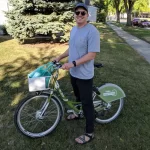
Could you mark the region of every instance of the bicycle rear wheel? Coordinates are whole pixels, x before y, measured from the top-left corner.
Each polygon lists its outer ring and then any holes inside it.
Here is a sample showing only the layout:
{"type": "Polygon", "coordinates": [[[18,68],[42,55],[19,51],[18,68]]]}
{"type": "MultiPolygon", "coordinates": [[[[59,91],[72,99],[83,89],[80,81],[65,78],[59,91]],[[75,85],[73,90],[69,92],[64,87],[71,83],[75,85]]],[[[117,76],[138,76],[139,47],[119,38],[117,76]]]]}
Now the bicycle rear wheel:
{"type": "Polygon", "coordinates": [[[18,130],[25,135],[33,138],[42,137],[52,132],[57,126],[61,119],[62,115],[62,110],[56,98],[52,97],[49,103],[48,100],[49,94],[42,94],[40,95],[36,95],[30,96],[24,99],[18,106],[15,112],[15,114],[14,118],[15,124],[18,130]]]}
{"type": "Polygon", "coordinates": [[[109,103],[107,103],[103,101],[97,96],[96,96],[93,102],[94,103],[94,107],[96,115],[96,118],[95,119],[97,123],[102,123],[102,124],[111,122],[112,121],[116,119],[119,115],[120,114],[124,104],[124,100],[123,98],[113,101],[109,103]]]}

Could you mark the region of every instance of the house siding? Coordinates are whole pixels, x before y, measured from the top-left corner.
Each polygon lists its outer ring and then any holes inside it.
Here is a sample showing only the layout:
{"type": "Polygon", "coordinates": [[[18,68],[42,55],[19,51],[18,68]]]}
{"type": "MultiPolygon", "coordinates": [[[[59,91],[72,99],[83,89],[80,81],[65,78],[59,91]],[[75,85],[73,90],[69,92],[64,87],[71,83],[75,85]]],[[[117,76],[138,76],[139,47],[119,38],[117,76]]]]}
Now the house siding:
{"type": "Polygon", "coordinates": [[[3,11],[8,11],[8,7],[7,3],[8,5],[8,0],[0,0],[0,25],[2,25],[6,23],[6,19],[5,15],[3,11]]]}

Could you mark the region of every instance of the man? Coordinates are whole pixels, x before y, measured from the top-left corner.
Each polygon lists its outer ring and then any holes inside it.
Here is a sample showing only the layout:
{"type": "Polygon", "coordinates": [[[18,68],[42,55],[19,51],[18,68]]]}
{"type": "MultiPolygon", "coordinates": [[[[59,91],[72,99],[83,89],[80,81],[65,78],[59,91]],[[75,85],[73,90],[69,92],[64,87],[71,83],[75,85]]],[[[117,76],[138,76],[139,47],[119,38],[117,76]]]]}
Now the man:
{"type": "MultiPolygon", "coordinates": [[[[90,141],[94,138],[94,121],[95,119],[94,110],[92,98],[92,88],[94,72],[94,59],[96,55],[96,52],[100,52],[100,34],[96,28],[92,25],[87,22],[88,18],[88,8],[84,3],[80,3],[76,5],[75,9],[74,18],[75,16],[76,25],[77,26],[73,27],[70,34],[69,47],[65,52],[55,59],[58,62],[62,59],[68,56],[69,56],[69,62],[64,64],[63,63],[62,69],[69,70],[70,72],[71,83],[76,97],[77,101],[81,101],[84,115],[86,120],[86,133],[82,135],[75,139],[76,143],[82,144],[86,143],[90,141]]],[[[79,117],[73,114],[70,114],[66,119],[70,120],[78,118],[79,117]]]]}

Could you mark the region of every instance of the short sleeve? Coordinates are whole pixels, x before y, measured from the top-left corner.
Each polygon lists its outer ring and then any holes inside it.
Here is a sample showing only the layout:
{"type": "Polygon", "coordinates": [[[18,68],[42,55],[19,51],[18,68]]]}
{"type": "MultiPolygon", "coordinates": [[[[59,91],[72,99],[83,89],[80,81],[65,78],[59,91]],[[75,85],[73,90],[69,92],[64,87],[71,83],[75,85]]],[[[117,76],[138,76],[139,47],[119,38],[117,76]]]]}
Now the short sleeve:
{"type": "Polygon", "coordinates": [[[88,52],[100,52],[100,34],[98,30],[96,29],[94,30],[89,32],[88,39],[88,52]]]}

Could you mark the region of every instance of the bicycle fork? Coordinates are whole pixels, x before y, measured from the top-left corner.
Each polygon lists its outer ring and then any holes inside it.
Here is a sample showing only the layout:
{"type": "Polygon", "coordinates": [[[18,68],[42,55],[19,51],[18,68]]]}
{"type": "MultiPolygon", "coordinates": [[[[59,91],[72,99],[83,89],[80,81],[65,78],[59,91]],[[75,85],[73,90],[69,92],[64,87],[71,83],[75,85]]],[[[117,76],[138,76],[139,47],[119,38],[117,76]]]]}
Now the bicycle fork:
{"type": "Polygon", "coordinates": [[[46,111],[49,105],[51,97],[52,97],[53,91],[52,92],[51,90],[50,95],[46,100],[43,105],[41,109],[36,112],[36,119],[43,119],[44,115],[44,114],[46,111]]]}
{"type": "Polygon", "coordinates": [[[43,119],[44,114],[46,110],[49,105],[49,103],[47,99],[41,109],[36,112],[36,119],[43,119]]]}

